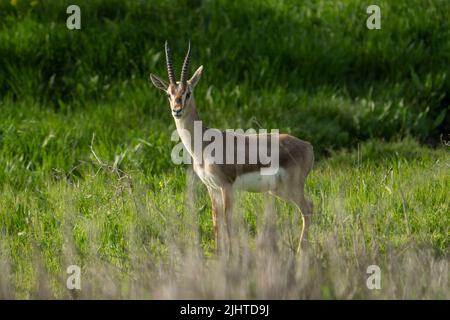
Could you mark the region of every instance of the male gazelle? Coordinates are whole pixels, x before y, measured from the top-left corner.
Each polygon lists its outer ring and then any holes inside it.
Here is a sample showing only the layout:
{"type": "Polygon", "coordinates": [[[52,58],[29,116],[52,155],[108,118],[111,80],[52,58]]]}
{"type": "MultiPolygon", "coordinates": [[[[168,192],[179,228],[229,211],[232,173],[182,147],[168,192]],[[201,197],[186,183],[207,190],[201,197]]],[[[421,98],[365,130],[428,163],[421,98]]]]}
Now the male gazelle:
{"type": "Polygon", "coordinates": [[[303,222],[297,252],[300,250],[302,241],[306,239],[307,232],[312,212],[312,203],[305,198],[304,191],[305,181],[313,166],[314,159],[313,148],[311,144],[307,142],[286,134],[277,135],[279,169],[270,175],[262,175],[261,170],[268,166],[259,159],[255,162],[250,163],[249,158],[253,156],[250,151],[250,144],[259,145],[264,142],[270,145],[272,134],[234,134],[231,145],[223,143],[223,157],[231,152],[235,156],[238,150],[245,150],[245,163],[237,162],[231,163],[227,161],[217,162],[207,158],[201,159],[201,154],[208,144],[203,141],[194,141],[194,127],[200,125],[201,137],[205,131],[209,130],[223,137],[222,141],[226,141],[226,136],[229,132],[204,127],[201,123],[196,108],[193,91],[202,74],[203,66],[199,67],[188,81],[188,71],[191,51],[190,44],[183,63],[180,81],[176,81],[173,68],[171,53],[166,41],[165,50],[169,83],[151,73],[150,78],[155,87],[166,92],[178,133],[186,149],[192,158],[193,169],[207,188],[212,202],[213,220],[216,250],[220,249],[225,244],[229,244],[231,239],[230,231],[234,191],[235,189],[253,192],[268,192],[296,205],[301,212],[303,222]],[[195,143],[200,143],[200,150],[194,148],[195,143]]]}

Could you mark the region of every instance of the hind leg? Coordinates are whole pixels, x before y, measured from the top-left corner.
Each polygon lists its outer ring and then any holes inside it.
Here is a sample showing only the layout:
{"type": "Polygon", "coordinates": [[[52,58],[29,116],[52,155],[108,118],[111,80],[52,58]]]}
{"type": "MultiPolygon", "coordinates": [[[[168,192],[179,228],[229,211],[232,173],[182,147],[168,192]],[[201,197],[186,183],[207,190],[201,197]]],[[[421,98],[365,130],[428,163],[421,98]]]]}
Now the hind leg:
{"type": "Polygon", "coordinates": [[[311,222],[312,208],[312,202],[306,199],[304,195],[303,190],[300,195],[290,201],[295,202],[295,204],[301,212],[302,220],[302,227],[300,235],[300,239],[297,250],[297,253],[299,253],[301,249],[307,247],[307,240],[309,228],[311,222]]]}
{"type": "Polygon", "coordinates": [[[302,176],[296,176],[299,178],[289,180],[282,184],[283,187],[278,189],[271,192],[272,194],[281,198],[295,205],[299,211],[301,215],[302,221],[302,226],[300,232],[299,243],[295,253],[299,253],[302,247],[305,247],[307,243],[307,238],[309,227],[311,222],[312,208],[312,202],[305,198],[304,193],[304,184],[305,178],[302,176]]]}

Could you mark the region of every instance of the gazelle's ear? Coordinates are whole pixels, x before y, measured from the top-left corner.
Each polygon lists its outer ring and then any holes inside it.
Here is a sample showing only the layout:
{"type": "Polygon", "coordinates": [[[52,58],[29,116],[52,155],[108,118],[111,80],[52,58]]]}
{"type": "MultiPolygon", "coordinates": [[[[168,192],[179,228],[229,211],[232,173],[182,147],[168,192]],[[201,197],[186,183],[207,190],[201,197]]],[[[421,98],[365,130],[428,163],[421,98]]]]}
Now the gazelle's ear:
{"type": "Polygon", "coordinates": [[[203,70],[203,66],[200,66],[195,72],[191,78],[188,82],[192,87],[195,87],[201,76],[203,70]]]}
{"type": "Polygon", "coordinates": [[[155,87],[164,91],[166,91],[168,87],[168,86],[167,82],[166,82],[160,78],[153,74],[150,74],[150,77],[151,81],[155,87]]]}

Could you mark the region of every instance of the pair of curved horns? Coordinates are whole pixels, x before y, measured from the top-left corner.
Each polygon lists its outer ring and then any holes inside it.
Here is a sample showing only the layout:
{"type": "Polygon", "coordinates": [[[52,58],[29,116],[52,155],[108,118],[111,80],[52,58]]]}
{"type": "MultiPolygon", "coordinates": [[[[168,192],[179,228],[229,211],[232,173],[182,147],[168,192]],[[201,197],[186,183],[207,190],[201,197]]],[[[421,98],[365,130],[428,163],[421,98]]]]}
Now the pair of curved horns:
{"type": "MultiPolygon", "coordinates": [[[[168,73],[169,80],[171,84],[176,84],[175,76],[174,74],[172,58],[171,51],[168,45],[168,43],[166,40],[165,45],[166,61],[168,73]]],[[[190,59],[191,51],[190,41],[189,40],[188,50],[183,63],[180,82],[184,85],[186,84],[188,75],[190,59]]]]}

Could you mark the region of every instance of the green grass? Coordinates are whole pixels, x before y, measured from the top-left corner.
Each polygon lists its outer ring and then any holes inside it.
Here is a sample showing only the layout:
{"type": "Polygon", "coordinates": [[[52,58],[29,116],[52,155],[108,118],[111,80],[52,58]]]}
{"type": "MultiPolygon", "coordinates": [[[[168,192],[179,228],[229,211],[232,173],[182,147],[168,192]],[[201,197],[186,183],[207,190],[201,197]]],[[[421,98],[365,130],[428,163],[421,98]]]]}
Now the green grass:
{"type": "Polygon", "coordinates": [[[382,1],[382,30],[370,31],[365,28],[365,3],[360,1],[173,1],[78,1],[82,11],[82,31],[68,31],[65,27],[65,0],[47,3],[18,0],[14,7],[9,0],[0,3],[0,298],[343,298],[449,298],[449,149],[440,140],[449,140],[450,37],[448,1],[382,1]],[[166,38],[171,42],[178,71],[189,38],[193,45],[192,70],[201,64],[206,67],[195,94],[200,115],[207,126],[225,128],[276,128],[313,143],[317,161],[306,187],[315,209],[309,249],[300,257],[292,255],[300,225],[297,212],[285,203],[256,194],[239,195],[234,216],[233,255],[228,261],[214,255],[211,210],[206,191],[188,167],[172,165],[170,133],[175,129],[165,97],[147,82],[150,71],[165,77],[163,47],[166,38]],[[82,268],[82,291],[74,294],[66,289],[66,268],[73,263],[82,268]],[[371,291],[366,288],[366,268],[375,263],[382,269],[382,290],[371,291]]]}

